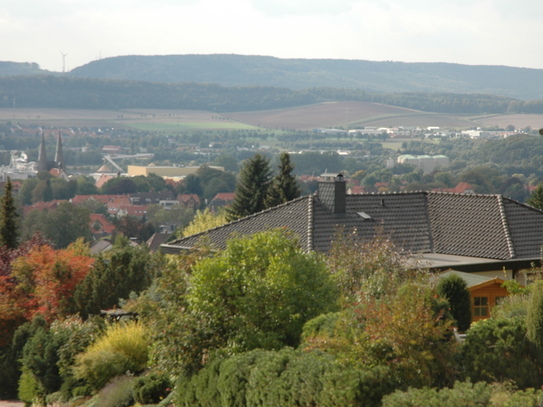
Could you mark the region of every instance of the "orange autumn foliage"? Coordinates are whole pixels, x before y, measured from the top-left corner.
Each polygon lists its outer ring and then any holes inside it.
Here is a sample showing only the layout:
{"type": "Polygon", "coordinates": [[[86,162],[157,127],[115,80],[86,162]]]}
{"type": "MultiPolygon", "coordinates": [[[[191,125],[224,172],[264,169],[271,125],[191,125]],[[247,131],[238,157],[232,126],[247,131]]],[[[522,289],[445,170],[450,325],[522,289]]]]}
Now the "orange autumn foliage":
{"type": "Polygon", "coordinates": [[[82,242],[76,242],[65,249],[57,250],[48,245],[34,247],[26,256],[17,258],[12,264],[12,275],[16,282],[13,292],[17,310],[22,311],[26,320],[31,320],[35,315],[40,314],[48,321],[77,312],[73,299],[74,292],[78,284],[85,278],[95,260],[89,255],[88,250],[82,242]]]}

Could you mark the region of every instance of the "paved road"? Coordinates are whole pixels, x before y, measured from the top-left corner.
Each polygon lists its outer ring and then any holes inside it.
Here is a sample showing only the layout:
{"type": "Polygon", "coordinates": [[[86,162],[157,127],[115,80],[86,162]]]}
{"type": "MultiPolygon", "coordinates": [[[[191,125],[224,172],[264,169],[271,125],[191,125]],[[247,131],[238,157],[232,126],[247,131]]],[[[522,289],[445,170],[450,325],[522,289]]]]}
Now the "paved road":
{"type": "Polygon", "coordinates": [[[19,401],[10,401],[0,400],[0,407],[23,407],[24,405],[24,403],[19,401]]]}

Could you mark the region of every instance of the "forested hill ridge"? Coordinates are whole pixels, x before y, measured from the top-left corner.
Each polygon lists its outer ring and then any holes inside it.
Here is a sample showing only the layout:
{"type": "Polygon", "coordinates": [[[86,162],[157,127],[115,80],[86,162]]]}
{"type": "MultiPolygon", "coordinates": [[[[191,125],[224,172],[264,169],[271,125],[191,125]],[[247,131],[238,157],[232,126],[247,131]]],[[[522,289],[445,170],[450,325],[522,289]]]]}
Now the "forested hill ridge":
{"type": "Polygon", "coordinates": [[[274,57],[220,54],[203,55],[118,56],[96,60],[65,73],[43,71],[36,63],[0,62],[0,76],[38,75],[43,74],[86,78],[128,80],[165,83],[210,83],[229,87],[246,86],[278,87],[292,89],[326,88],[357,89],[372,93],[401,93],[405,92],[428,93],[476,93],[498,95],[526,101],[543,99],[543,70],[505,66],[469,65],[446,63],[407,63],[403,62],[332,59],[282,59],[274,57]]]}
{"type": "Polygon", "coordinates": [[[360,60],[320,59],[283,59],[265,56],[255,56],[214,54],[209,55],[118,56],[94,61],[72,70],[68,75],[91,78],[131,80],[157,82],[186,82],[211,83],[226,86],[263,86],[302,89],[320,87],[355,89],[381,93],[401,92],[480,93],[505,96],[522,100],[543,99],[543,70],[500,66],[475,66],[447,63],[410,63],[386,61],[380,62],[360,60]]]}
{"type": "Polygon", "coordinates": [[[0,61],[0,76],[10,76],[33,75],[48,75],[59,74],[41,69],[37,63],[24,62],[24,63],[5,61],[0,61]]]}

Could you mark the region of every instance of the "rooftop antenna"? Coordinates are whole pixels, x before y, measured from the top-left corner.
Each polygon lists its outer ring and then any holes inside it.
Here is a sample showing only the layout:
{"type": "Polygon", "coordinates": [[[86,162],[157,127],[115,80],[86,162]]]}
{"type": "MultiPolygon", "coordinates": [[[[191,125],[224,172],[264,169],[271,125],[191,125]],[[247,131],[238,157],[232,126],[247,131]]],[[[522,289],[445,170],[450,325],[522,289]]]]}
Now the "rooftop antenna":
{"type": "Polygon", "coordinates": [[[61,50],[60,52],[62,56],[63,63],[62,68],[62,72],[65,73],[65,60],[67,55],[68,55],[67,53],[63,53],[61,50]]]}

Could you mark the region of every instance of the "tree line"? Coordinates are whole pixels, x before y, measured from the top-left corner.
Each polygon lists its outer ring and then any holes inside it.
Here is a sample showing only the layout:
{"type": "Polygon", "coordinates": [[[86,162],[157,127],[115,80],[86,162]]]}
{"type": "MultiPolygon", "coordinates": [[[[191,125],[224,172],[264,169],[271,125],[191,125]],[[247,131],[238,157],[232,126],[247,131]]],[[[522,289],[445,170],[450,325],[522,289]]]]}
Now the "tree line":
{"type": "Polygon", "coordinates": [[[14,76],[12,77],[0,77],[0,107],[101,109],[115,109],[138,108],[203,110],[217,112],[246,111],[285,108],[329,101],[356,101],[373,102],[431,112],[467,114],[543,113],[543,100],[524,101],[506,97],[482,94],[428,93],[379,93],[356,89],[318,87],[298,90],[276,87],[250,86],[224,86],[206,83],[154,83],[150,82],[56,76],[14,76]]]}

